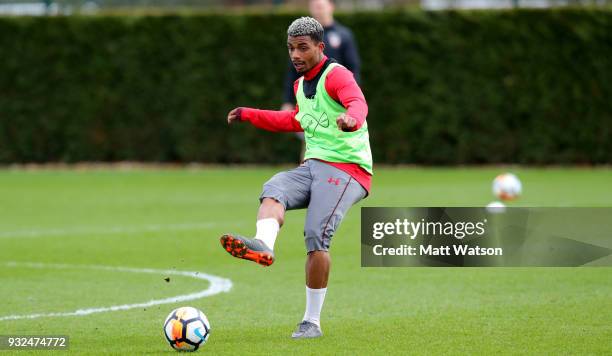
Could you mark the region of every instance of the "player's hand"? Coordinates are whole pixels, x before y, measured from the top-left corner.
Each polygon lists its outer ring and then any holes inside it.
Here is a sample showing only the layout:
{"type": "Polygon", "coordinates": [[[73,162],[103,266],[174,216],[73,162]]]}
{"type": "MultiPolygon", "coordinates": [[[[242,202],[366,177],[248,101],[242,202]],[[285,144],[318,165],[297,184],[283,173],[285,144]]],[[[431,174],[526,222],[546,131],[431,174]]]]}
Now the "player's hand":
{"type": "Polygon", "coordinates": [[[349,115],[345,114],[347,113],[342,113],[337,117],[336,122],[339,129],[343,131],[349,131],[357,125],[357,120],[349,115]]]}
{"type": "Polygon", "coordinates": [[[228,124],[230,124],[230,125],[235,122],[241,120],[240,116],[241,112],[241,108],[235,108],[228,113],[227,120],[228,124]]]}

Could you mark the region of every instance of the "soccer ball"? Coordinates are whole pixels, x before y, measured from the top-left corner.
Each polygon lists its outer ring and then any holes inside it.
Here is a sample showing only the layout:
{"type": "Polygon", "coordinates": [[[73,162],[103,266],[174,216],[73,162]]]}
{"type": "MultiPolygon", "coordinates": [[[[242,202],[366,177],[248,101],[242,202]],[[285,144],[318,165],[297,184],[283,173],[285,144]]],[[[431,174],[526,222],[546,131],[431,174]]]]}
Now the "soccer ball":
{"type": "Polygon", "coordinates": [[[182,307],[172,311],[166,319],[164,323],[164,334],[171,347],[178,351],[195,351],[207,341],[209,337],[211,328],[208,320],[204,313],[197,309],[192,307],[182,307]]]}
{"type": "Polygon", "coordinates": [[[502,200],[512,200],[517,198],[521,194],[522,190],[522,185],[520,181],[517,176],[511,173],[505,173],[499,175],[494,179],[492,187],[494,195],[502,200]]]}

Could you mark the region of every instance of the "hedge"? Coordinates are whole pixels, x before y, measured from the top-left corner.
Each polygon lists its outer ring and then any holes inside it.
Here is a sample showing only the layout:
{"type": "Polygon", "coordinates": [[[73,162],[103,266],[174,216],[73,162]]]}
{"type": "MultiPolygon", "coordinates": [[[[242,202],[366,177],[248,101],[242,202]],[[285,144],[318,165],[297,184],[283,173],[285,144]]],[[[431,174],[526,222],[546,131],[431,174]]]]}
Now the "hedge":
{"type": "MultiPolygon", "coordinates": [[[[171,162],[258,163],[296,162],[300,143],[290,134],[267,133],[245,124],[228,128],[224,117],[235,105],[278,109],[281,99],[282,80],[287,61],[285,29],[296,14],[231,16],[211,15],[132,17],[74,17],[0,18],[0,162],[151,161],[171,162]]],[[[565,9],[496,11],[359,13],[340,16],[338,20],[354,30],[363,60],[362,87],[369,104],[368,120],[375,163],[457,164],[506,163],[548,164],[596,164],[612,162],[612,11],[565,9]]]]}

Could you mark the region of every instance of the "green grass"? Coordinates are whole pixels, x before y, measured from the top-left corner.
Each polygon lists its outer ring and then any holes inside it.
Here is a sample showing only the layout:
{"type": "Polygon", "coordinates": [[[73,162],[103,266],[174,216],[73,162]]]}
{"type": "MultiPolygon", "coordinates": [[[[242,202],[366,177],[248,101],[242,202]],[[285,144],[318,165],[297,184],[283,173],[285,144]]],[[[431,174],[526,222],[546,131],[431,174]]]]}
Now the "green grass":
{"type": "MultiPolygon", "coordinates": [[[[189,302],[79,316],[0,321],[0,334],[61,334],[71,336],[70,354],[174,354],[163,338],[161,328],[164,318],[173,308],[186,304],[202,309],[211,321],[213,332],[202,353],[235,355],[244,353],[277,354],[609,354],[612,346],[612,268],[360,268],[359,207],[353,207],[334,238],[332,249],[332,272],[322,320],[325,337],[315,340],[290,340],[290,333],[303,314],[304,278],[303,211],[289,212],[276,246],[277,262],[268,269],[230,257],[218,244],[218,236],[227,230],[253,234],[261,184],[280,168],[220,169],[197,170],[77,171],[0,171],[0,316],[73,311],[77,309],[141,302],[195,292],[207,288],[207,282],[178,276],[165,283],[164,275],[106,271],[77,268],[56,269],[6,265],[7,261],[116,266],[200,271],[233,280],[232,291],[189,302]]],[[[491,201],[490,185],[493,177],[504,170],[500,168],[436,169],[392,168],[377,170],[371,196],[358,206],[482,206],[491,201]]],[[[524,195],[514,206],[612,206],[612,169],[513,169],[523,181],[524,195]]]]}

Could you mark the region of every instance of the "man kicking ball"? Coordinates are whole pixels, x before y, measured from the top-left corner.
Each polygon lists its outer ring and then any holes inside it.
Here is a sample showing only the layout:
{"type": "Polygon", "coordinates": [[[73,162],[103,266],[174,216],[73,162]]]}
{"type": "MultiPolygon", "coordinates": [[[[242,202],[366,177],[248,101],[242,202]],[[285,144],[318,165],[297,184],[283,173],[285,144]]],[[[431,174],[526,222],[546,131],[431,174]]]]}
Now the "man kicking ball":
{"type": "Polygon", "coordinates": [[[252,239],[233,234],[227,234],[221,237],[221,244],[232,256],[253,261],[264,266],[270,266],[275,260],[273,249],[278,232],[283,223],[286,210],[307,208],[304,235],[307,250],[306,269],[306,308],[303,320],[292,335],[293,339],[321,337],[320,315],[326,292],[330,267],[329,247],[331,239],[349,208],[367,195],[371,187],[372,162],[366,118],[368,108],[362,92],[350,71],[324,55],[323,26],[312,17],[303,17],[294,21],[287,30],[287,45],[291,61],[301,77],[294,83],[297,105],[294,111],[272,111],[240,107],[232,110],[227,117],[228,124],[247,120],[257,127],[276,132],[305,132],[306,149],[303,163],[297,168],[276,174],[263,185],[256,225],[256,236],[252,239]]]}

